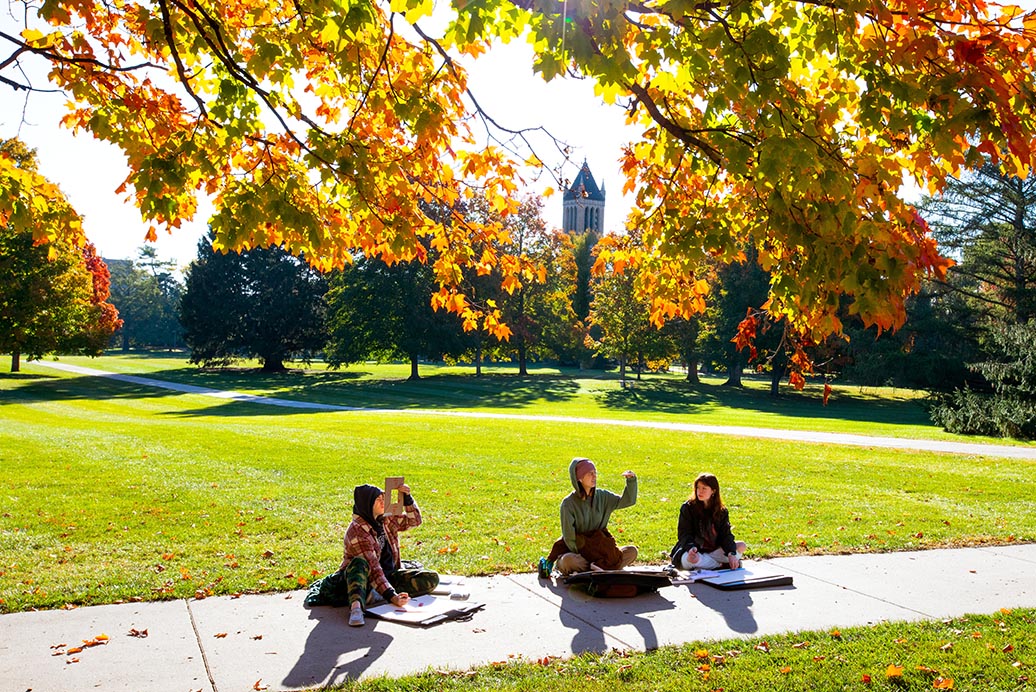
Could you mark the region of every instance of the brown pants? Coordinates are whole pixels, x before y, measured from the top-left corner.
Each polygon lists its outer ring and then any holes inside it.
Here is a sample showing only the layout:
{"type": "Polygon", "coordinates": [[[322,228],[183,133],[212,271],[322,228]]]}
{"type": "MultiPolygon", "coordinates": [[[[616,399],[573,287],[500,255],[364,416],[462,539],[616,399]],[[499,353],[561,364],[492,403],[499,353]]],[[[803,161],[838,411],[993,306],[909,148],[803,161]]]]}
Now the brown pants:
{"type": "MultiPolygon", "coordinates": [[[[569,552],[560,556],[555,563],[558,570],[562,575],[588,571],[591,569],[591,564],[588,560],[578,553],[569,552]]],[[[622,561],[620,569],[633,563],[636,559],[638,555],[638,549],[633,545],[619,547],[622,554],[622,561]]]]}

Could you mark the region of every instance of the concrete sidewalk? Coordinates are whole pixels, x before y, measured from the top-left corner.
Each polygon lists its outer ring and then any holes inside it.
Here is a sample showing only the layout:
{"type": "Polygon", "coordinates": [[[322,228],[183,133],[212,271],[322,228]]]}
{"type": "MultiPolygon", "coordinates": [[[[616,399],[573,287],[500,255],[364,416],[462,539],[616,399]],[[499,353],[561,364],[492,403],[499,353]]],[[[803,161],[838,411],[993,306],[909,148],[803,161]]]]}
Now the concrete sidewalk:
{"type": "Polygon", "coordinates": [[[943,618],[972,613],[992,613],[1004,607],[1036,607],[1036,544],[865,555],[798,557],[746,562],[749,569],[793,575],[794,586],[727,592],[700,583],[669,587],[630,599],[592,599],[581,591],[525,574],[466,579],[471,599],[487,605],[469,621],[444,623],[427,629],[369,619],[363,628],[347,627],[347,609],[302,607],[304,592],[155,603],[138,603],[0,616],[0,692],[62,692],[88,690],[244,692],[255,689],[284,690],[324,686],[350,678],[457,669],[521,657],[530,659],[612,649],[648,650],[663,645],[897,621],[943,618]],[[107,643],[69,654],[68,649],[103,635],[107,643]]]}

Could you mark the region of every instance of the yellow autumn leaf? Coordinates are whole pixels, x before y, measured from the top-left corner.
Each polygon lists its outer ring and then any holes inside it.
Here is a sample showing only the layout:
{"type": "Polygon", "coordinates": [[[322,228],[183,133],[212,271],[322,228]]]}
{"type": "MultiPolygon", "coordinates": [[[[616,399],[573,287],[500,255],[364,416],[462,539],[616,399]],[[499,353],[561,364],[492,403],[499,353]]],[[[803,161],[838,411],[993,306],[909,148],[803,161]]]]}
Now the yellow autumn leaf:
{"type": "Polygon", "coordinates": [[[897,666],[894,664],[889,664],[886,670],[886,678],[901,678],[904,670],[904,666],[897,666]]]}

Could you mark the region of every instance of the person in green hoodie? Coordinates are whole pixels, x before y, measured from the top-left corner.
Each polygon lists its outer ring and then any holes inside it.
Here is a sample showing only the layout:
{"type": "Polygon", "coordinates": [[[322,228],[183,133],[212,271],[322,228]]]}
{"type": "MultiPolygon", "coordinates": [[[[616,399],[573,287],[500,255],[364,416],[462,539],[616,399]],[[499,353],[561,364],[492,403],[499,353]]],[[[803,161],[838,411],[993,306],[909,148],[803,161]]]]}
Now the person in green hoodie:
{"type": "Polygon", "coordinates": [[[555,565],[562,575],[595,569],[620,569],[633,563],[638,555],[638,549],[632,545],[619,547],[607,529],[609,519],[614,510],[635,505],[638,487],[636,475],[631,471],[624,471],[625,487],[622,496],[597,487],[597,469],[589,458],[576,457],[571,462],[568,470],[574,491],[563,499],[560,507],[561,537],[555,544],[547,560],[555,565]]]}

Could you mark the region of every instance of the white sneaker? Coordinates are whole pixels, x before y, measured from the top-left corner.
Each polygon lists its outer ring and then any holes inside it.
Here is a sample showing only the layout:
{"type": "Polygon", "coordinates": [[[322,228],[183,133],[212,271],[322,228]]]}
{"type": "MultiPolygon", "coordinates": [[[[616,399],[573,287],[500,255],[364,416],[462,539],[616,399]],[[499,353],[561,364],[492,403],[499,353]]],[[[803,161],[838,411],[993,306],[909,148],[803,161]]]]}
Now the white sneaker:
{"type": "Polygon", "coordinates": [[[364,615],[361,608],[353,608],[350,613],[348,621],[349,626],[359,627],[364,625],[364,615]]]}

